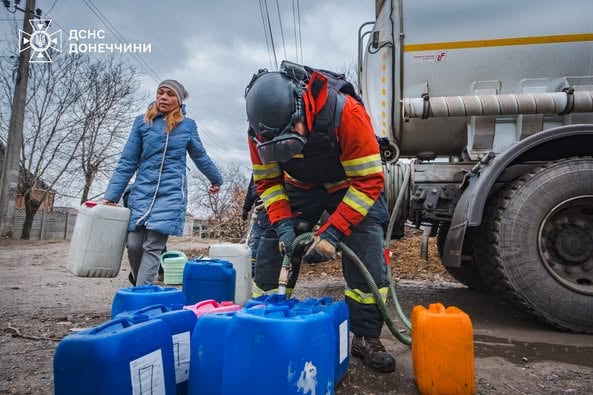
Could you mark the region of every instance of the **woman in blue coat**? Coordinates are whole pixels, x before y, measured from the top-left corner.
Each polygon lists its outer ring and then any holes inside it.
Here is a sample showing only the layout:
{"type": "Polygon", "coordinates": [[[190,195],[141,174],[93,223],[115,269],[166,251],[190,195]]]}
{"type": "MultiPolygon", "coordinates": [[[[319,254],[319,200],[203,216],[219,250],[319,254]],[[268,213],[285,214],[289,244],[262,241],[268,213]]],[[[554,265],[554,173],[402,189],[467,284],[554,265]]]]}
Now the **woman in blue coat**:
{"type": "Polygon", "coordinates": [[[223,182],[222,177],[205,150],[198,135],[196,122],[186,116],[183,102],[189,95],[181,83],[175,80],[165,80],[158,85],[155,102],[150,105],[146,113],[136,118],[116,169],[105,192],[103,204],[115,205],[120,199],[132,177],[136,174],[128,199],[128,207],[131,213],[127,239],[128,257],[131,268],[130,281],[135,285],[151,284],[155,281],[160,263],[160,254],[166,244],[169,235],[180,236],[183,230],[187,203],[186,155],[187,153],[198,168],[210,181],[208,192],[213,195],[218,192],[223,182]]]}

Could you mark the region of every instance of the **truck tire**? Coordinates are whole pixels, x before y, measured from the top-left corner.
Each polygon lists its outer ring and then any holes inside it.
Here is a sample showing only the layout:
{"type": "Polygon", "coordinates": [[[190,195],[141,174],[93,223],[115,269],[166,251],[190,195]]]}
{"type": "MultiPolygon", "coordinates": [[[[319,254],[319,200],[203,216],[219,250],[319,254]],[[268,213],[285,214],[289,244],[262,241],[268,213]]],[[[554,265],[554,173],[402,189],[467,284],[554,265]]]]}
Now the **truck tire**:
{"type": "MultiPolygon", "coordinates": [[[[469,229],[465,237],[463,247],[461,265],[460,267],[456,267],[444,266],[447,272],[456,280],[474,290],[479,291],[489,291],[488,285],[484,281],[474,262],[473,252],[471,240],[472,238],[472,233],[469,229]]],[[[437,249],[441,257],[442,257],[447,234],[450,225],[445,223],[440,226],[437,235],[437,249]]]]}
{"type": "Polygon", "coordinates": [[[474,241],[481,240],[473,245],[477,252],[478,268],[492,289],[516,306],[531,313],[543,321],[563,330],[574,332],[593,333],[593,157],[562,159],[537,168],[516,180],[489,203],[482,224],[474,241]]]}

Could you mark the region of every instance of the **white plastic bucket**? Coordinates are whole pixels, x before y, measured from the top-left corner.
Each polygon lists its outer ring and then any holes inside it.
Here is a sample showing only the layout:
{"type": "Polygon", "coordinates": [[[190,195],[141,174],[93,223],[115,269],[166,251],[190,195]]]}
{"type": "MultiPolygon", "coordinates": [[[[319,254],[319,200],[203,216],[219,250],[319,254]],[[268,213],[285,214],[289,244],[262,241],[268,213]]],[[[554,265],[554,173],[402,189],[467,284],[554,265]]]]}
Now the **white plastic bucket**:
{"type": "Polygon", "coordinates": [[[68,270],[79,277],[115,277],[119,272],[122,258],[126,243],[128,223],[131,215],[128,208],[98,204],[94,202],[85,202],[79,209],[72,236],[67,264],[68,270]]]}
{"type": "Polygon", "coordinates": [[[251,298],[252,281],[251,270],[251,253],[249,247],[244,244],[233,244],[227,243],[225,244],[215,244],[210,246],[209,251],[209,258],[225,260],[231,262],[236,273],[235,292],[235,298],[234,302],[242,306],[247,300],[251,298]]]}

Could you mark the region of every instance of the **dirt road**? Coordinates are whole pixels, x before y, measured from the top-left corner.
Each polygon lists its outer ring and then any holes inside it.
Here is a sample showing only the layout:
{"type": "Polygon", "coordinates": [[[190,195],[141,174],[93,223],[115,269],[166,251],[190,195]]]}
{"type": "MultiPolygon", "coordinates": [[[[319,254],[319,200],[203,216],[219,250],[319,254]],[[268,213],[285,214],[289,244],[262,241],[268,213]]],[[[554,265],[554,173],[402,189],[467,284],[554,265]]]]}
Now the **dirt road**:
{"type": "MultiPolygon", "coordinates": [[[[53,394],[53,353],[60,339],[78,328],[91,327],[109,319],[112,299],[118,288],[127,287],[127,262],[122,263],[122,270],[117,278],[79,278],[67,271],[65,264],[69,242],[29,242],[0,239],[0,269],[3,275],[0,290],[0,394],[53,394]]],[[[557,332],[502,303],[491,295],[474,292],[454,282],[423,261],[396,275],[398,295],[405,312],[409,314],[413,306],[438,302],[459,307],[470,315],[473,324],[477,394],[593,394],[593,336],[557,332]]],[[[347,376],[336,389],[336,394],[418,394],[413,376],[410,349],[397,341],[388,330],[384,328],[383,337],[386,346],[396,357],[399,364],[394,374],[376,374],[368,370],[356,359],[352,359],[347,376]]],[[[334,262],[312,267],[305,267],[297,285],[296,298],[328,296],[341,299],[343,283],[334,262]]],[[[169,249],[183,250],[191,254],[204,245],[187,238],[174,238],[168,243],[169,249]]]]}

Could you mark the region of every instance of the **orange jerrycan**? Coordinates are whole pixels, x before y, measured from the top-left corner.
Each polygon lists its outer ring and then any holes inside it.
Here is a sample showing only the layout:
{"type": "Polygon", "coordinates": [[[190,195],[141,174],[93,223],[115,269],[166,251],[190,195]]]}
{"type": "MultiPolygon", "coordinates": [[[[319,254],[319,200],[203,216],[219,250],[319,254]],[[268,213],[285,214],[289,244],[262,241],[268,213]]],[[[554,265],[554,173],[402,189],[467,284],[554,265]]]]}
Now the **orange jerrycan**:
{"type": "Polygon", "coordinates": [[[459,395],[475,393],[474,351],[472,323],[469,316],[457,307],[452,306],[445,308],[441,303],[429,304],[428,310],[422,306],[414,306],[412,313],[412,350],[413,368],[417,386],[421,395],[436,394],[442,395],[451,394],[459,395]]]}

